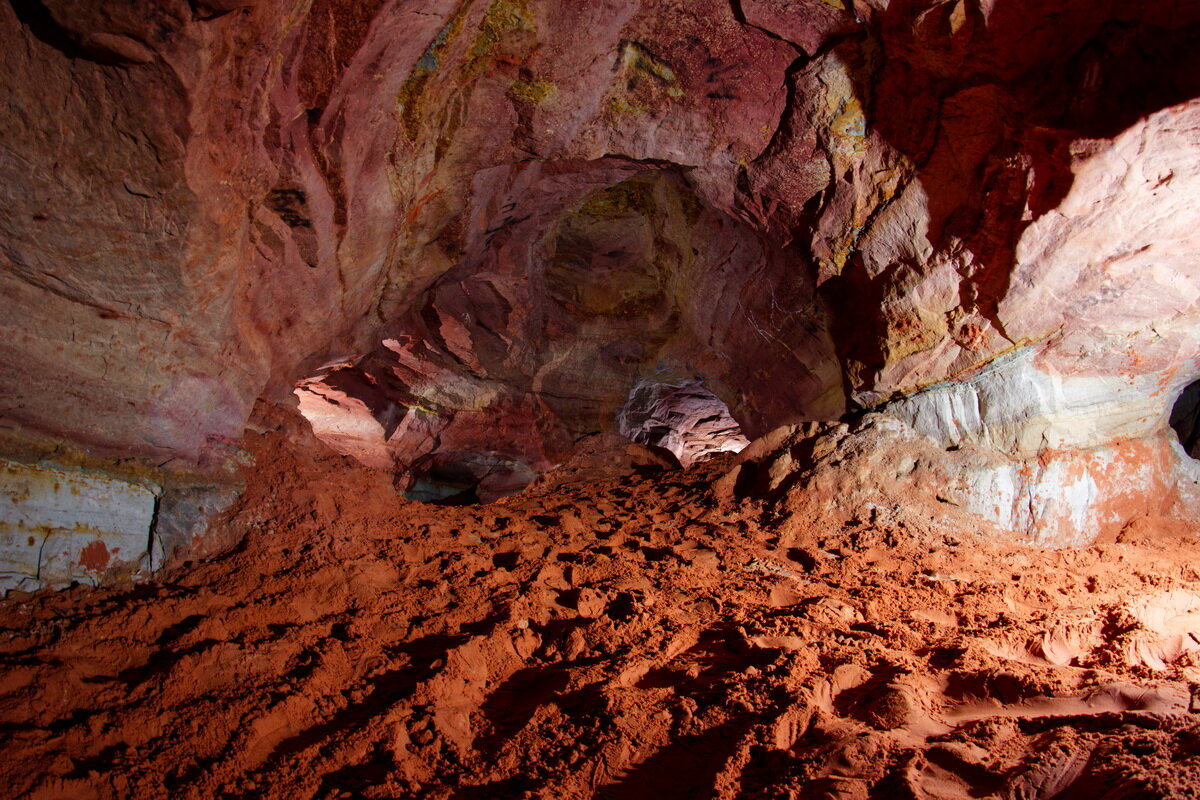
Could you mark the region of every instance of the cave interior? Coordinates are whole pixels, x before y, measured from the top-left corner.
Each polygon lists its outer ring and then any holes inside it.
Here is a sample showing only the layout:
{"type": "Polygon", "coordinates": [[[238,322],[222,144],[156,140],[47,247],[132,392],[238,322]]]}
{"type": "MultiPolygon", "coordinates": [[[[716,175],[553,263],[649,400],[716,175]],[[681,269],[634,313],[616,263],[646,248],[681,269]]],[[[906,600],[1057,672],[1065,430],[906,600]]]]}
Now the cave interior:
{"type": "Polygon", "coordinates": [[[5,0],[0,6],[0,779],[6,797],[64,800],[123,798],[785,798],[954,800],[1200,797],[1200,80],[1200,0],[141,0],[5,0]]]}

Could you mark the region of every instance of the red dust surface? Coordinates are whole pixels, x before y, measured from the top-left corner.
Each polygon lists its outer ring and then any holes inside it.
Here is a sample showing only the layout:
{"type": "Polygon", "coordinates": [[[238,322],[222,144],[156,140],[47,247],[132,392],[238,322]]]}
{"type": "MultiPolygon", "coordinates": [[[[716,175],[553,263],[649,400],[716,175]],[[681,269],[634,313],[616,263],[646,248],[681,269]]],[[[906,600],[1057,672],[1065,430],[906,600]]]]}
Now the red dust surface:
{"type": "Polygon", "coordinates": [[[1112,541],[1082,550],[1046,551],[898,522],[781,520],[783,507],[720,499],[711,486],[729,462],[673,472],[631,457],[627,475],[600,479],[585,463],[493,505],[452,508],[415,504],[398,497],[387,476],[330,453],[282,417],[248,439],[255,459],[242,500],[220,527],[239,545],[220,557],[179,566],[157,583],[120,589],[76,589],[10,597],[0,607],[0,783],[5,797],[56,798],[849,798],[1184,798],[1200,796],[1200,574],[1200,543],[1145,518],[1112,541]]]}

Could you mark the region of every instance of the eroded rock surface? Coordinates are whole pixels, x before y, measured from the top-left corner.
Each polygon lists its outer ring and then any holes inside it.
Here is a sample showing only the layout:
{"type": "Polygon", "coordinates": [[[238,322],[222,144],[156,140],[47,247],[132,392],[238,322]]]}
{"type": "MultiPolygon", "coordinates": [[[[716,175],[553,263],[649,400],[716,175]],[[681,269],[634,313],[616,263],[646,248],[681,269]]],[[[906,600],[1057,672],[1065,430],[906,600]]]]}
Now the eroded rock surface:
{"type": "Polygon", "coordinates": [[[633,441],[670,451],[682,467],[689,467],[719,453],[738,453],[750,443],[723,403],[699,381],[687,379],[670,381],[664,380],[644,380],[635,385],[618,416],[618,430],[633,441]]]}
{"type": "Polygon", "coordinates": [[[338,451],[410,477],[419,464],[512,464],[512,475],[550,470],[582,438],[612,429],[632,387],[655,374],[700,375],[750,438],[783,425],[883,407],[944,447],[981,446],[1012,475],[1014,497],[1081,486],[1078,469],[1028,471],[1036,459],[1078,463],[1099,487],[1100,454],[1147,441],[1162,476],[1184,467],[1162,438],[1176,393],[1198,376],[1200,137],[1199,3],[808,0],[388,2],[138,2],[122,5],[43,0],[0,7],[0,292],[0,403],[4,445],[51,452],[60,445],[209,477],[227,472],[255,398],[298,395],[303,410],[338,451]]]}
{"type": "Polygon", "coordinates": [[[1184,453],[1178,441],[1168,434],[1120,441],[1089,448],[1047,448],[1021,459],[976,443],[945,447],[941,441],[919,432],[900,419],[871,413],[851,423],[812,423],[783,427],[757,440],[742,453],[741,460],[719,482],[720,491],[728,498],[764,500],[786,510],[787,516],[804,521],[823,519],[839,524],[854,520],[919,520],[922,524],[986,530],[1003,537],[1015,534],[1024,542],[1041,547],[1076,547],[1114,538],[1133,520],[1149,517],[1193,520],[1200,516],[1200,465],[1184,453]]]}

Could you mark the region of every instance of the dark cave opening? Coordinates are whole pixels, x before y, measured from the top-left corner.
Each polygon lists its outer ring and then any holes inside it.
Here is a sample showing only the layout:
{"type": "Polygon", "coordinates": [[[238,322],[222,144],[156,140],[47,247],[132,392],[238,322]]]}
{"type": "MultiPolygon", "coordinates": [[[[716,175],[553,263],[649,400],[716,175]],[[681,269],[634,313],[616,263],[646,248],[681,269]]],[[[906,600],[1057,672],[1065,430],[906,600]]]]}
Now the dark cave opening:
{"type": "Polygon", "coordinates": [[[439,451],[422,457],[413,463],[406,472],[398,475],[398,483],[405,497],[411,500],[441,505],[465,505],[486,504],[521,491],[536,477],[536,472],[520,460],[492,452],[439,451]]]}
{"type": "Polygon", "coordinates": [[[1189,384],[1181,391],[1172,408],[1169,419],[1170,426],[1176,433],[1185,452],[1194,459],[1200,458],[1200,379],[1189,384]]]}

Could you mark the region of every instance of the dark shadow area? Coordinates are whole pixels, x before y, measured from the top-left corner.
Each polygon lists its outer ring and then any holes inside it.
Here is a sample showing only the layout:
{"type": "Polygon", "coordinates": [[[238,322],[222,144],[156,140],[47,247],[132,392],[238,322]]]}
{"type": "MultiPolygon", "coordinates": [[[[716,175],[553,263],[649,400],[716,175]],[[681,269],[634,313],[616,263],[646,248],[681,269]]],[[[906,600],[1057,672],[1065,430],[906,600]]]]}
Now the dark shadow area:
{"type": "Polygon", "coordinates": [[[552,667],[529,667],[519,670],[506,680],[491,693],[483,704],[481,710],[488,723],[488,733],[475,737],[474,748],[484,754],[494,754],[514,735],[529,724],[539,707],[550,702],[568,686],[570,675],[566,668],[552,667]]]}
{"type": "Polygon", "coordinates": [[[1173,406],[1169,419],[1170,427],[1175,431],[1184,450],[1193,458],[1200,458],[1200,381],[1195,381],[1184,388],[1173,406]]]}
{"type": "MultiPolygon", "coordinates": [[[[107,66],[135,66],[146,63],[148,59],[136,50],[131,52],[129,45],[145,50],[146,44],[140,40],[140,34],[130,30],[121,30],[119,21],[111,20],[116,27],[109,30],[77,30],[72,24],[71,10],[62,8],[63,4],[53,3],[48,5],[38,0],[9,0],[10,5],[19,20],[38,40],[60,52],[63,56],[75,60],[84,60],[107,66]],[[53,9],[59,11],[60,18],[56,19],[53,9]],[[115,44],[122,40],[128,44],[115,44]]],[[[153,3],[145,6],[154,16],[148,21],[145,30],[156,24],[161,32],[168,32],[177,22],[168,11],[160,14],[153,3]]]]}
{"type": "Polygon", "coordinates": [[[492,452],[441,451],[423,457],[414,462],[408,470],[404,492],[408,499],[444,505],[471,505],[491,502],[521,491],[536,477],[536,472],[520,461],[492,452]]]}
{"type": "Polygon", "coordinates": [[[9,3],[20,22],[40,41],[59,51],[68,58],[89,58],[89,56],[72,36],[59,25],[45,5],[37,0],[9,0],[9,3]]]}
{"type": "Polygon", "coordinates": [[[452,796],[451,800],[511,800],[518,800],[529,796],[529,792],[535,788],[535,782],[525,777],[514,777],[479,785],[460,787],[452,796]]]}
{"type": "Polygon", "coordinates": [[[1081,139],[1111,138],[1158,110],[1200,96],[1200,8],[1183,9],[1169,0],[1137,4],[1108,17],[1096,4],[997,4],[987,19],[971,3],[944,3],[931,8],[922,0],[899,0],[876,17],[871,43],[854,40],[842,44],[869,126],[914,163],[930,202],[932,244],[948,235],[960,237],[985,265],[1006,254],[993,226],[1006,218],[1018,223],[1026,202],[1034,219],[1057,206],[1071,189],[1071,142],[1081,139]]]}
{"type": "Polygon", "coordinates": [[[755,722],[751,715],[743,715],[698,734],[677,738],[649,758],[630,769],[621,781],[599,789],[596,796],[608,800],[666,800],[670,798],[709,798],[713,796],[716,779],[728,760],[734,755],[742,739],[755,722]]]}
{"type": "Polygon", "coordinates": [[[367,757],[360,762],[342,767],[323,777],[317,797],[356,798],[375,795],[363,795],[366,791],[385,783],[396,768],[392,750],[382,743],[376,743],[367,757]]]}

